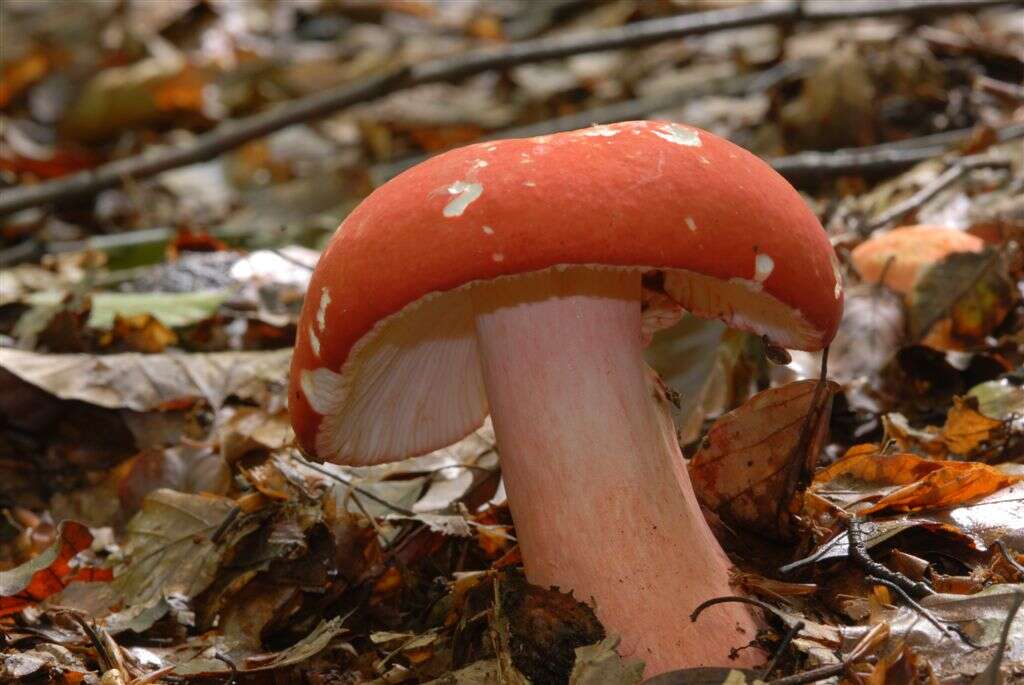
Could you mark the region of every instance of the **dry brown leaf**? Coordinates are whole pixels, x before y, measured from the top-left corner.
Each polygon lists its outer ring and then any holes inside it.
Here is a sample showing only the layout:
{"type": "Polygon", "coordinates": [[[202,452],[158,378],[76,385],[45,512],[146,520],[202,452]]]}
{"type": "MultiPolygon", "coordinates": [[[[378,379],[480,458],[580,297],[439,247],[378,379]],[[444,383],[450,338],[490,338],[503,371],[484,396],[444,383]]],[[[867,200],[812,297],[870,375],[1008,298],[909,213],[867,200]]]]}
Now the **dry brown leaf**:
{"type": "Polygon", "coordinates": [[[262,352],[238,352],[178,354],[170,353],[147,355],[128,353],[98,356],[86,354],[40,354],[0,347],[0,366],[25,381],[63,399],[72,399],[109,408],[123,408],[146,411],[160,408],[167,403],[186,398],[202,397],[217,408],[230,396],[262,403],[280,403],[279,393],[274,390],[287,377],[291,349],[262,352]]]}
{"type": "Polygon", "coordinates": [[[908,298],[910,338],[939,349],[961,349],[979,343],[1003,320],[1019,298],[1009,273],[1009,258],[1006,250],[989,248],[982,252],[956,253],[933,265],[921,274],[908,298]]]}
{"type": "Polygon", "coordinates": [[[790,535],[790,517],[788,506],[801,481],[813,470],[827,426],[832,397],[839,386],[831,381],[820,387],[817,380],[804,380],[759,393],[737,409],[721,417],[710,429],[701,448],[688,466],[696,493],[701,503],[732,524],[784,539],[790,535]]]}

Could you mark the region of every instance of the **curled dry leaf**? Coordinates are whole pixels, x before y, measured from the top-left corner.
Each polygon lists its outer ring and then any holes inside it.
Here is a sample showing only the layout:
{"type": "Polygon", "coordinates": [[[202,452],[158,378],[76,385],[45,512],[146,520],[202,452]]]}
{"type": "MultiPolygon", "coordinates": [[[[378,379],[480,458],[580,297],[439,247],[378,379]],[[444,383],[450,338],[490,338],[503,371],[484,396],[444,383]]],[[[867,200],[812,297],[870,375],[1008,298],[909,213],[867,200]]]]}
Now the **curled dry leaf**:
{"type": "Polygon", "coordinates": [[[786,539],[791,533],[789,504],[799,486],[809,478],[817,459],[826,430],[833,396],[840,388],[836,383],[804,380],[759,393],[735,410],[721,417],[710,429],[701,448],[690,463],[689,472],[700,502],[730,523],[778,538],[786,539]]]}
{"type": "Polygon", "coordinates": [[[862,501],[882,495],[875,503],[857,511],[862,514],[872,514],[887,510],[907,512],[955,506],[983,497],[1019,481],[1020,477],[1006,474],[988,465],[970,462],[934,461],[906,453],[890,455],[879,454],[873,446],[854,447],[845,457],[816,475],[814,481],[815,490],[827,490],[828,483],[844,478],[840,489],[849,490],[861,486],[864,492],[854,501],[862,501]],[[889,486],[902,486],[890,491],[884,491],[889,486]]]}
{"type": "Polygon", "coordinates": [[[33,559],[11,570],[0,572],[0,616],[14,613],[27,606],[33,605],[62,590],[72,581],[87,583],[111,580],[110,570],[87,567],[75,568],[70,562],[80,552],[88,548],[94,538],[86,526],[74,521],[64,521],[59,524],[56,539],[52,545],[33,559]]]}

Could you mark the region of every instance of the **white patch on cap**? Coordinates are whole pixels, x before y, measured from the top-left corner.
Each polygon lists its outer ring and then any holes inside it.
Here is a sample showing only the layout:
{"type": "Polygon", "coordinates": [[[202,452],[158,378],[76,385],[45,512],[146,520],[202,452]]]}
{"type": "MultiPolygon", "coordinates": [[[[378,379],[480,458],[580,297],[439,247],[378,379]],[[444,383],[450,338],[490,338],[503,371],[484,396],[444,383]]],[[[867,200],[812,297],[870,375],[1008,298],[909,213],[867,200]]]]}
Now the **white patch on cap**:
{"type": "Polygon", "coordinates": [[[701,155],[699,157],[699,161],[703,164],[708,165],[711,163],[710,162],[705,156],[701,155]]]}
{"type": "Polygon", "coordinates": [[[311,349],[316,357],[320,357],[321,344],[314,328],[311,324],[308,328],[308,332],[311,349]]]}
{"type": "Polygon", "coordinates": [[[475,159],[471,168],[471,172],[476,169],[483,168],[488,166],[488,162],[484,160],[480,159],[475,159]]]}
{"type": "Polygon", "coordinates": [[[528,153],[523,152],[519,154],[521,155],[520,163],[524,164],[528,164],[534,162],[528,153]]]}
{"type": "Polygon", "coordinates": [[[324,331],[326,326],[326,311],[331,301],[331,297],[328,289],[326,286],[321,288],[321,295],[316,318],[318,327],[320,331],[324,331]]]}
{"type": "Polygon", "coordinates": [[[467,207],[473,202],[480,197],[483,191],[483,186],[479,183],[471,183],[464,181],[457,181],[446,188],[448,193],[455,196],[443,209],[443,215],[449,218],[461,216],[467,207]]]}
{"type": "Polygon", "coordinates": [[[834,293],[834,297],[837,301],[843,293],[843,280],[839,262],[834,250],[833,250],[830,256],[831,265],[835,279],[834,293]]]}
{"type": "Polygon", "coordinates": [[[504,255],[501,253],[493,253],[492,256],[493,261],[498,262],[502,262],[504,259],[504,255]]]}
{"type": "Polygon", "coordinates": [[[755,269],[754,280],[759,283],[763,283],[770,275],[774,269],[774,261],[768,254],[758,254],[755,259],[755,269]]]}
{"type": "Polygon", "coordinates": [[[584,131],[581,135],[588,137],[612,137],[622,132],[618,129],[611,128],[607,126],[595,126],[584,131]]]}
{"type": "Polygon", "coordinates": [[[483,233],[487,235],[492,235],[494,234],[494,230],[491,226],[483,225],[482,228],[483,233]]]}
{"type": "Polygon", "coordinates": [[[536,183],[533,181],[523,181],[523,186],[527,187],[531,187],[531,188],[536,186],[536,183]]]}
{"type": "Polygon", "coordinates": [[[340,410],[344,401],[344,395],[341,374],[322,367],[311,371],[307,369],[302,371],[300,377],[300,386],[309,404],[313,410],[322,415],[332,414],[340,410]]]}
{"type": "Polygon", "coordinates": [[[698,134],[695,130],[680,126],[676,124],[668,124],[660,130],[653,131],[655,135],[669,142],[680,145],[695,147],[701,147],[702,143],[698,134]]]}
{"type": "Polygon", "coordinates": [[[686,224],[690,231],[695,232],[697,231],[697,226],[694,219],[690,216],[687,216],[685,219],[686,224]]]}
{"type": "Polygon", "coordinates": [[[493,152],[497,150],[497,146],[495,145],[491,145],[486,148],[487,153],[488,152],[493,152]]]}

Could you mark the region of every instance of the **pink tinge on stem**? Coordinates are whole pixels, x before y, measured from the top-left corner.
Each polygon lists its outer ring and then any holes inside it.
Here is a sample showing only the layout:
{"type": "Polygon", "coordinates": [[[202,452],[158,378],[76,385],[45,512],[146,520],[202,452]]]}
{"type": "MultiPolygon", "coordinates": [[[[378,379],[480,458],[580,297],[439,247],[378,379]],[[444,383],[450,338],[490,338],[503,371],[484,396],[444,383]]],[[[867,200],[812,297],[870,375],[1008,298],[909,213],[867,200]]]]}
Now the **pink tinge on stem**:
{"type": "Polygon", "coordinates": [[[757,625],[745,605],[724,605],[708,610],[695,625],[688,616],[701,601],[732,593],[728,581],[730,565],[701,514],[662,397],[650,381],[642,356],[639,272],[571,269],[524,276],[475,289],[473,299],[485,382],[502,457],[502,471],[530,582],[572,591],[579,601],[593,602],[608,631],[623,636],[622,653],[645,660],[648,676],[683,666],[754,665],[763,659],[758,650],[743,650],[738,660],[730,660],[730,650],[746,646],[756,635],[757,625]]]}

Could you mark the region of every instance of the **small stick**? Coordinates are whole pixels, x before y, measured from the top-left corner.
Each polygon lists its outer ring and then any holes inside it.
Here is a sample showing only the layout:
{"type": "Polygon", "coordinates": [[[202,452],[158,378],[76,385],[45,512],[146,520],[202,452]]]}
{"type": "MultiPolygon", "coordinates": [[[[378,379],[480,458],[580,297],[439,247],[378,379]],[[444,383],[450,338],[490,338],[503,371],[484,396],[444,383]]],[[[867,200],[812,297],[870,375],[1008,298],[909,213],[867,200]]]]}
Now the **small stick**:
{"type": "Polygon", "coordinates": [[[999,549],[1009,564],[1024,578],[1024,565],[1017,561],[1013,553],[1008,548],[1003,539],[995,540],[995,544],[999,549]]]}
{"type": "Polygon", "coordinates": [[[770,674],[775,668],[779,660],[798,632],[804,628],[806,624],[802,621],[798,621],[790,627],[780,642],[770,662],[760,676],[760,680],[766,680],[770,674]]]}
{"type": "Polygon", "coordinates": [[[237,682],[238,670],[234,663],[227,657],[215,651],[213,658],[227,665],[230,670],[230,675],[228,680],[224,685],[233,685],[237,682]]]}
{"type": "Polygon", "coordinates": [[[0,216],[24,209],[70,198],[86,196],[120,185],[126,178],[137,180],[174,168],[209,160],[249,141],[297,123],[318,119],[358,103],[369,101],[409,87],[464,78],[487,71],[586,53],[649,45],[661,41],[743,27],[800,20],[815,21],[893,14],[914,14],[972,9],[1004,4],[1003,0],[880,0],[844,3],[844,8],[829,9],[791,0],[744,7],[730,7],[637,22],[599,31],[577,32],[515,43],[496,49],[481,50],[398,69],[351,84],[300,98],[254,115],[222,124],[184,145],[153,149],[88,170],[30,186],[22,186],[0,192],[0,216]]]}
{"type": "Polygon", "coordinates": [[[952,626],[944,626],[935,618],[933,614],[915,601],[897,584],[885,579],[870,575],[865,578],[870,583],[883,585],[898,594],[903,600],[909,606],[917,613],[938,629],[945,634],[954,633],[960,637],[960,639],[973,648],[977,649],[981,647],[972,642],[958,627],[952,626]]]}
{"type": "Polygon", "coordinates": [[[704,610],[714,605],[731,602],[747,603],[760,608],[770,613],[774,613],[775,609],[766,603],[756,599],[742,596],[721,596],[704,601],[694,609],[690,616],[691,622],[695,622],[704,610]]]}
{"type": "Polygon", "coordinates": [[[926,583],[912,581],[902,574],[891,570],[882,564],[873,560],[868,553],[861,528],[864,519],[856,515],[850,515],[847,524],[847,534],[850,557],[871,577],[884,579],[886,585],[898,587],[900,592],[918,599],[934,594],[934,590],[926,583]]]}
{"type": "Polygon", "coordinates": [[[870,223],[867,228],[876,229],[902,219],[911,212],[919,208],[939,193],[970,172],[982,168],[1010,168],[1010,160],[1001,158],[994,158],[990,155],[984,154],[962,158],[950,165],[944,172],[906,199],[893,205],[870,223]]]}

